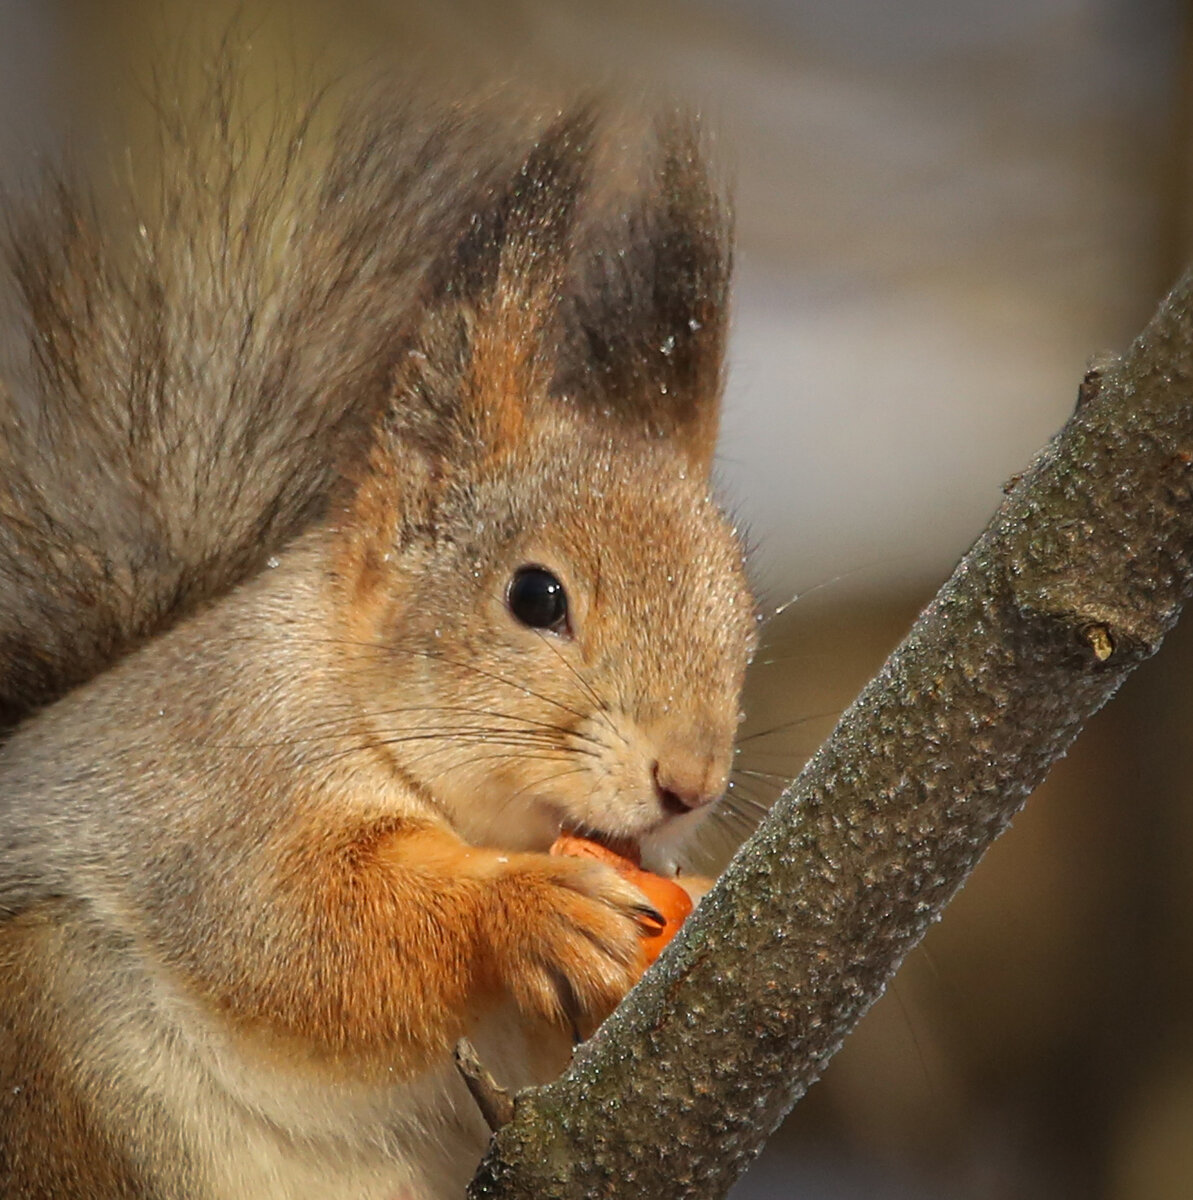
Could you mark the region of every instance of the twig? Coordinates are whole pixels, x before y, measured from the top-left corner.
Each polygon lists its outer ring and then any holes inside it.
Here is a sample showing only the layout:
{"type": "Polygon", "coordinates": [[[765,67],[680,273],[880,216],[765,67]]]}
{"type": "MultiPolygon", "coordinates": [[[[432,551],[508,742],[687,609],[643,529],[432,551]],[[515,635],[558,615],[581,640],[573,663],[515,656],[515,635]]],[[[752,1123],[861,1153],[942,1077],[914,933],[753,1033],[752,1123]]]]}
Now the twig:
{"type": "Polygon", "coordinates": [[[514,1115],[514,1101],[510,1093],[499,1085],[482,1063],[474,1046],[467,1038],[460,1038],[454,1049],[455,1063],[490,1129],[495,1133],[512,1120],[514,1115]]]}

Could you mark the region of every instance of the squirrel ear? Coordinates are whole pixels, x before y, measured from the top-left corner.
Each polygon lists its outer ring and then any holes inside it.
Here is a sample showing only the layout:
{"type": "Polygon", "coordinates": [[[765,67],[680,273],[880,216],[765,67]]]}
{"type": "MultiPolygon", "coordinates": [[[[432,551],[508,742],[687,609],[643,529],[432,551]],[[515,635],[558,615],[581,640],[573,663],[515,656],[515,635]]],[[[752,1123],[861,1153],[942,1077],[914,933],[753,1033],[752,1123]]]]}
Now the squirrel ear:
{"type": "Polygon", "coordinates": [[[522,443],[528,411],[548,395],[557,357],[558,302],[570,264],[571,236],[579,203],[586,190],[595,119],[593,106],[584,104],[561,114],[537,141],[496,210],[493,232],[463,249],[461,259],[466,271],[476,270],[467,260],[474,255],[488,286],[482,286],[476,302],[468,382],[462,397],[464,413],[472,418],[491,453],[499,454],[522,443]]]}
{"type": "Polygon", "coordinates": [[[565,285],[577,207],[586,190],[595,121],[595,106],[586,102],[560,114],[535,140],[490,205],[475,214],[465,235],[443,262],[418,334],[394,377],[393,417],[406,435],[428,443],[451,461],[497,455],[522,444],[531,410],[547,399],[558,353],[558,299],[565,285]]]}
{"type": "Polygon", "coordinates": [[[371,431],[367,446],[342,470],[358,511],[372,503],[370,495],[380,487],[403,522],[417,524],[431,519],[438,493],[462,470],[524,444],[531,409],[547,401],[557,355],[557,308],[568,265],[576,208],[586,189],[596,116],[595,104],[583,103],[564,112],[487,175],[496,181],[474,210],[461,237],[426,277],[422,313],[389,368],[389,399],[371,431]]]}
{"type": "Polygon", "coordinates": [[[671,110],[656,121],[657,155],[646,185],[633,207],[602,232],[568,302],[564,324],[569,338],[555,382],[555,391],[675,442],[701,471],[710,469],[717,434],[728,312],[732,220],[727,202],[706,165],[699,125],[693,113],[671,110]]]}

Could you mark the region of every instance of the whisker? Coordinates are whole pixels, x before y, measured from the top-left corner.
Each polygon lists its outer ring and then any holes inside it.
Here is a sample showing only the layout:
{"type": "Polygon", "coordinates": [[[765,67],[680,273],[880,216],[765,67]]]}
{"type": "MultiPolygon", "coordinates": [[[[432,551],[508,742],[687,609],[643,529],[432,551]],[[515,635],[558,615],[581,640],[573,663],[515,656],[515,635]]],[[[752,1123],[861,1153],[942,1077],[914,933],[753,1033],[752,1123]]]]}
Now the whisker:
{"type": "Polygon", "coordinates": [[[790,780],[785,773],[770,772],[742,767],[735,767],[733,773],[735,778],[745,777],[775,783],[785,787],[790,780]]]}
{"type": "Polygon", "coordinates": [[[787,776],[775,777],[768,780],[760,780],[748,777],[742,778],[736,772],[730,775],[730,786],[726,793],[727,797],[740,799],[744,802],[759,803],[758,796],[762,797],[761,804],[768,808],[782,791],[788,786],[789,780],[787,776]]]}
{"type": "Polygon", "coordinates": [[[420,650],[407,650],[408,653],[415,654],[472,672],[480,676],[502,684],[561,709],[582,720],[587,715],[555,698],[515,681],[493,672],[483,670],[473,664],[452,659],[444,655],[420,650]]]}
{"type": "MultiPolygon", "coordinates": [[[[525,733],[528,737],[537,732],[558,734],[562,738],[587,742],[600,748],[605,744],[599,739],[568,726],[502,711],[475,708],[462,705],[415,705],[370,710],[369,715],[373,717],[401,715],[444,713],[465,715],[530,727],[526,730],[493,728],[494,733],[525,733]]],[[[323,720],[305,722],[300,728],[301,736],[294,736],[290,740],[295,742],[316,740],[327,737],[335,737],[345,727],[359,720],[359,713],[349,709],[343,716],[329,717],[323,720]]],[[[462,726],[457,729],[444,729],[445,736],[460,732],[474,731],[477,727],[462,726]]]]}
{"type": "Polygon", "coordinates": [[[767,750],[754,746],[743,748],[749,756],[746,762],[751,763],[758,761],[775,761],[781,763],[793,763],[801,766],[810,756],[811,750],[794,748],[781,750],[767,750]]]}
{"type": "MultiPolygon", "coordinates": [[[[585,719],[586,714],[569,706],[562,701],[529,687],[521,682],[479,667],[474,664],[449,657],[443,652],[405,646],[393,646],[351,639],[335,638],[313,638],[307,641],[307,645],[339,646],[386,656],[397,656],[404,654],[442,662],[520,691],[545,703],[561,709],[580,719],[585,719]]],[[[245,635],[235,638],[228,638],[229,643],[238,641],[257,642],[263,639],[245,635]]]]}
{"type": "Polygon", "coordinates": [[[469,715],[513,722],[575,736],[576,732],[569,727],[551,722],[501,710],[482,709],[467,705],[414,705],[389,708],[369,708],[369,715],[374,717],[410,713],[448,713],[469,715]]]}
{"type": "Polygon", "coordinates": [[[796,603],[826,588],[864,572],[909,561],[914,556],[907,554],[891,556],[886,558],[873,560],[846,571],[841,572],[793,595],[786,601],[773,609],[765,618],[767,623],[784,613],[796,603]]]}
{"type": "Polygon", "coordinates": [[[748,836],[757,826],[759,821],[733,808],[720,808],[710,816],[707,823],[713,823],[723,831],[727,832],[725,827],[732,826],[737,832],[732,835],[735,842],[741,839],[742,835],[748,836]]]}
{"type": "MultiPolygon", "coordinates": [[[[509,747],[519,752],[501,756],[509,760],[535,761],[560,760],[574,761],[579,754],[600,761],[600,756],[586,748],[560,746],[552,743],[525,745],[515,741],[506,743],[496,739],[477,738],[473,741],[483,747],[509,747]]],[[[415,766],[437,756],[442,757],[444,752],[439,747],[430,747],[424,753],[404,756],[403,765],[415,766]]]]}
{"type": "Polygon", "coordinates": [[[533,787],[537,787],[571,775],[583,773],[584,768],[577,767],[566,771],[559,772],[541,779],[533,780],[515,791],[504,796],[503,803],[507,805],[533,787]]]}
{"type": "Polygon", "coordinates": [[[844,709],[837,709],[819,713],[810,714],[797,719],[780,723],[763,730],[757,731],[741,736],[737,739],[738,745],[761,738],[770,736],[796,728],[812,721],[839,717],[844,709]]]}
{"type": "Polygon", "coordinates": [[[580,686],[593,701],[604,723],[624,744],[629,745],[628,741],[610,718],[610,707],[606,701],[576,667],[569,662],[558,646],[554,645],[549,636],[540,631],[536,631],[543,642],[575,679],[580,686]]]}
{"type": "Polygon", "coordinates": [[[436,778],[440,778],[451,772],[486,762],[511,761],[571,761],[571,757],[566,754],[544,755],[490,754],[488,755],[475,755],[448,765],[438,772],[436,778]]]}
{"type": "Polygon", "coordinates": [[[735,799],[724,803],[724,811],[735,814],[750,824],[751,828],[755,827],[769,812],[775,798],[769,803],[753,798],[739,797],[735,799]]]}
{"type": "Polygon", "coordinates": [[[599,757],[596,752],[585,747],[565,747],[550,739],[537,739],[526,737],[503,736],[490,730],[453,731],[449,738],[439,731],[404,734],[380,738],[371,744],[379,746],[390,746],[422,741],[448,742],[459,741],[474,741],[485,745],[515,747],[532,750],[555,750],[575,755],[580,754],[591,757],[599,757]]]}

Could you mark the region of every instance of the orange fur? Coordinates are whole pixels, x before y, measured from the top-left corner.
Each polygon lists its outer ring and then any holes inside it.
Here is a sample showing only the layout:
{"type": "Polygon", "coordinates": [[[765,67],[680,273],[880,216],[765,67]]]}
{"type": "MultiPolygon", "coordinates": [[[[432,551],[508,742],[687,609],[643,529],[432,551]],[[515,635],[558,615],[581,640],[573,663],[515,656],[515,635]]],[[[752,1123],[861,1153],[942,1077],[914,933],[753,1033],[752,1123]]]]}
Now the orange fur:
{"type": "Polygon", "coordinates": [[[528,1015],[592,1032],[646,966],[633,906],[644,902],[633,886],[623,886],[612,872],[528,854],[510,855],[467,845],[448,830],[421,821],[391,820],[356,829],[333,823],[296,827],[281,852],[269,903],[279,913],[266,958],[257,946],[231,961],[219,981],[195,980],[232,1017],[320,1047],[334,1058],[376,1059],[407,1077],[449,1050],[485,1011],[510,993],[528,1015]],[[569,986],[560,994],[560,975],[569,986]]]}

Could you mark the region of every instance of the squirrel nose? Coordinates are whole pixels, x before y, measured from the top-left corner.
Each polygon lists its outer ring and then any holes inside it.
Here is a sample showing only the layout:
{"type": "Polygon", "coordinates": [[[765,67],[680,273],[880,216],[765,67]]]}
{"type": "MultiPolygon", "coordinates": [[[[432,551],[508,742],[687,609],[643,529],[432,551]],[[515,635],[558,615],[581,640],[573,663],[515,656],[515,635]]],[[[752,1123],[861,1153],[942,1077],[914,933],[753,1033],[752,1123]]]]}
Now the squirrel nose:
{"type": "Polygon", "coordinates": [[[672,815],[681,815],[710,804],[720,797],[723,790],[723,773],[717,769],[715,761],[710,757],[705,759],[654,761],[652,772],[656,795],[665,811],[672,815]]]}

